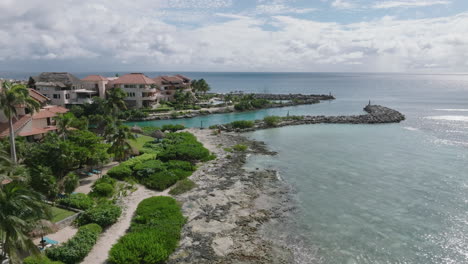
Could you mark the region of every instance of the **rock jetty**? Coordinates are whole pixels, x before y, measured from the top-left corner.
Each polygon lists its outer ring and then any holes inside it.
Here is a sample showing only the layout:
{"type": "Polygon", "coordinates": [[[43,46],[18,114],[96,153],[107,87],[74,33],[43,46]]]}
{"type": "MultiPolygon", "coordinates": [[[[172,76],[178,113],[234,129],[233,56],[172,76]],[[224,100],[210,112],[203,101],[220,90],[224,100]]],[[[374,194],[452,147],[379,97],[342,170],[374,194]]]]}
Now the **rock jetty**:
{"type": "Polygon", "coordinates": [[[235,128],[230,124],[221,125],[217,125],[216,128],[224,131],[233,132],[245,132],[278,127],[298,125],[327,123],[334,124],[375,124],[394,123],[398,123],[405,120],[405,116],[399,112],[390,108],[378,105],[368,105],[363,109],[368,113],[363,115],[337,116],[303,116],[283,117],[275,124],[269,124],[262,120],[256,120],[252,128],[241,129],[235,128]]]}
{"type": "MultiPolygon", "coordinates": [[[[278,100],[319,100],[317,101],[326,100],[333,100],[336,98],[330,94],[329,95],[311,94],[306,95],[304,94],[276,94],[260,93],[256,93],[252,95],[257,99],[278,100]]],[[[235,96],[241,96],[246,94],[234,93],[229,94],[235,96]]],[[[226,95],[217,95],[222,98],[226,95]]]]}

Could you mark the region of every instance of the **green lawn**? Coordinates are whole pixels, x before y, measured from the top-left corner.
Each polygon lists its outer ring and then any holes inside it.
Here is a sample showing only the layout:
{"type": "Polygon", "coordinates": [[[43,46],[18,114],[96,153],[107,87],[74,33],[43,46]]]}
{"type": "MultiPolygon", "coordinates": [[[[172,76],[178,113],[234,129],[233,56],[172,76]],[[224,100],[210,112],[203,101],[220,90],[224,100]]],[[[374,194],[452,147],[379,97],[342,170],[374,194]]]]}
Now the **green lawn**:
{"type": "Polygon", "coordinates": [[[137,137],[136,140],[130,140],[130,142],[129,142],[132,147],[138,149],[140,152],[143,148],[143,145],[148,142],[151,142],[155,140],[155,138],[143,135],[138,135],[138,139],[137,137]]]}
{"type": "Polygon", "coordinates": [[[64,219],[75,214],[75,212],[70,211],[56,207],[49,207],[51,208],[52,216],[52,222],[54,222],[55,223],[64,219]]]}

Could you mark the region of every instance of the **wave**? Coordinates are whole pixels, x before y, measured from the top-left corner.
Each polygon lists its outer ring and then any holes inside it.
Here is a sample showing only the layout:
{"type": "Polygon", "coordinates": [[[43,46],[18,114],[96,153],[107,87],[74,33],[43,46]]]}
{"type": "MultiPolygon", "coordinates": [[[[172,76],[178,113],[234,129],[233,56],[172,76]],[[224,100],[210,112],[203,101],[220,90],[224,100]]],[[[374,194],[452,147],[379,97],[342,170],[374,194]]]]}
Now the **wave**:
{"type": "Polygon", "coordinates": [[[402,127],[405,129],[411,131],[418,131],[419,129],[418,128],[410,127],[402,127]]]}
{"type": "Polygon", "coordinates": [[[468,142],[459,141],[443,139],[437,139],[433,141],[433,143],[438,144],[448,145],[453,146],[464,146],[464,147],[468,146],[468,142]]]}
{"type": "Polygon", "coordinates": [[[448,115],[446,116],[433,116],[425,117],[426,119],[439,120],[456,121],[468,122],[468,116],[452,115],[448,115]]]}
{"type": "Polygon", "coordinates": [[[457,112],[468,112],[468,109],[434,109],[437,111],[442,111],[457,112]]]}

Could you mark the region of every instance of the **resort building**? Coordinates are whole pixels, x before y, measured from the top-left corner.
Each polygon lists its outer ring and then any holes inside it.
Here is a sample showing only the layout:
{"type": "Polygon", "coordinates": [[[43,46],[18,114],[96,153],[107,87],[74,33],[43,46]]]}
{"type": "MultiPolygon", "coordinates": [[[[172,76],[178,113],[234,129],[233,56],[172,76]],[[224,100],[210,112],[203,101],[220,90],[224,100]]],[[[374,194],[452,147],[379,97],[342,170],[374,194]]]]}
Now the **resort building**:
{"type": "Polygon", "coordinates": [[[141,73],[129,73],[131,74],[126,74],[108,83],[108,89],[117,88],[121,88],[127,95],[125,101],[130,108],[150,107],[153,105],[158,103],[159,96],[159,91],[157,88],[155,81],[149,78],[141,73]]]}
{"type": "Polygon", "coordinates": [[[82,79],[85,89],[90,90],[97,90],[98,92],[99,97],[105,99],[106,95],[106,87],[110,80],[106,77],[99,75],[90,75],[82,79]]]}
{"type": "Polygon", "coordinates": [[[38,76],[30,77],[28,84],[29,87],[38,91],[51,100],[51,103],[55,105],[66,106],[77,104],[91,103],[94,96],[98,96],[99,92],[99,86],[92,85],[90,86],[73,75],[65,72],[44,72],[38,76]]]}
{"type": "MultiPolygon", "coordinates": [[[[35,100],[41,104],[41,108],[38,112],[34,112],[31,116],[31,112],[23,106],[17,106],[16,109],[18,117],[13,119],[13,128],[15,135],[25,137],[29,140],[37,140],[42,138],[47,133],[51,131],[56,131],[55,121],[53,118],[59,114],[69,112],[66,108],[60,106],[48,105],[49,99],[35,90],[29,88],[29,95],[35,100]]],[[[0,111],[0,138],[9,136],[10,133],[8,120],[0,111]]]]}
{"type": "Polygon", "coordinates": [[[169,101],[173,100],[175,92],[178,91],[191,92],[191,79],[179,74],[173,76],[160,76],[153,78],[156,85],[160,91],[160,96],[159,94],[160,99],[165,101],[169,101]]]}

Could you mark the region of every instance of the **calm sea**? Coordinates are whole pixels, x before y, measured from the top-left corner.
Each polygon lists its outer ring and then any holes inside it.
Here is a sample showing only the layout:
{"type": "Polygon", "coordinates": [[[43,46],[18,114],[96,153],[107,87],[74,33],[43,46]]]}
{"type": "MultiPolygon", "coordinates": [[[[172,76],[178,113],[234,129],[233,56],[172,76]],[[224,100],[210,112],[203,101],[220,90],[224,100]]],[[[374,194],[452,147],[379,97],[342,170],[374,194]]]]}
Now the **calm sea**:
{"type": "MultiPolygon", "coordinates": [[[[468,75],[357,74],[337,73],[184,73],[191,78],[205,78],[216,92],[226,92],[240,90],[248,92],[289,93],[331,93],[338,97],[335,101],[312,105],[234,114],[223,114],[184,120],[146,122],[137,124],[159,126],[167,122],[180,123],[195,127],[246,119],[259,119],[267,115],[306,114],[358,114],[369,101],[394,108],[404,113],[408,119],[400,124],[378,125],[309,125],[265,130],[247,134],[252,138],[263,141],[280,154],[274,157],[252,157],[247,166],[253,168],[262,166],[279,170],[281,177],[293,190],[293,201],[297,208],[286,225],[281,224],[281,228],[272,227],[265,231],[269,236],[293,248],[298,263],[468,263],[468,75]]],[[[158,74],[146,73],[151,77],[158,74]]]]}

